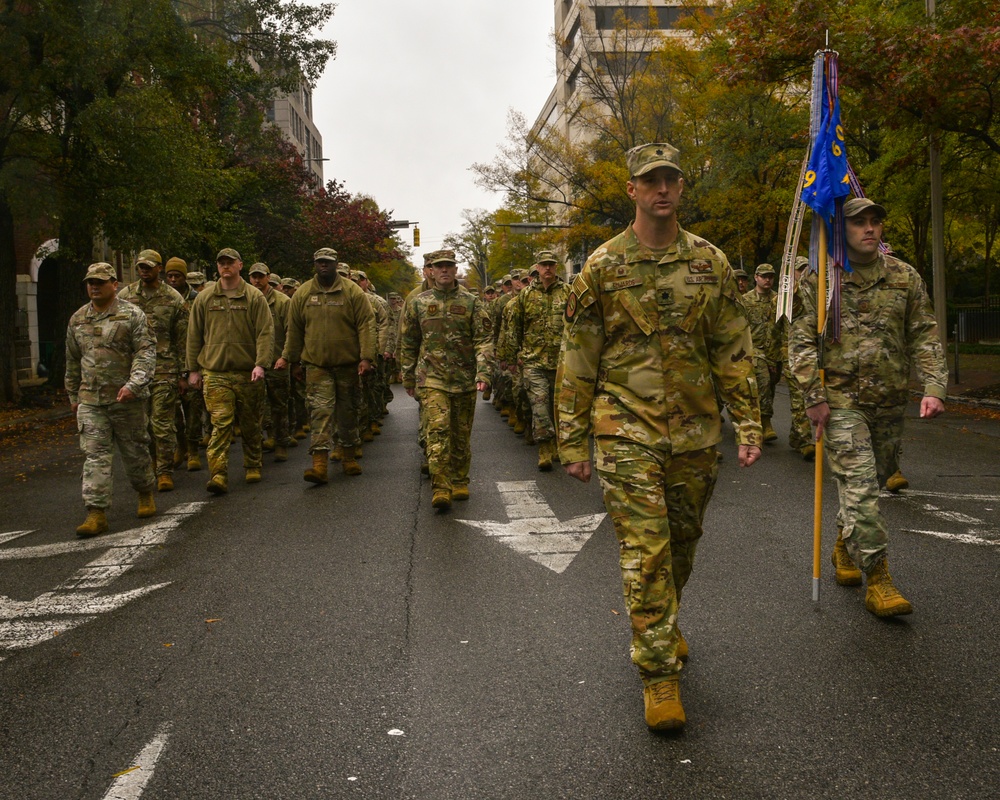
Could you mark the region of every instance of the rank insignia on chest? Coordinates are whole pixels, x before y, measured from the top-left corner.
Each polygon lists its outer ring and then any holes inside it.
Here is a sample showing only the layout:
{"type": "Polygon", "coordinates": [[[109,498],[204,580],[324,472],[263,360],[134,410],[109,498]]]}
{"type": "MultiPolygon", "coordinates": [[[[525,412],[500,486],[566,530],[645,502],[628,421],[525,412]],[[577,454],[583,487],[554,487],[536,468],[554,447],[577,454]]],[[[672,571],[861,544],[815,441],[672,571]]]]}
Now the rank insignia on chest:
{"type": "Polygon", "coordinates": [[[100,326],[95,326],[93,329],[93,335],[98,337],[103,335],[103,328],[100,326]]]}
{"type": "Polygon", "coordinates": [[[317,295],[311,295],[307,302],[310,305],[321,305],[321,298],[317,295]]]}
{"type": "Polygon", "coordinates": [[[685,276],[685,284],[715,284],[719,281],[718,276],[709,274],[711,275],[693,275],[685,276]]]}
{"type": "Polygon", "coordinates": [[[619,278],[628,275],[629,269],[627,265],[621,265],[616,268],[615,272],[615,276],[619,278]]]}
{"type": "Polygon", "coordinates": [[[688,265],[689,272],[697,274],[712,273],[712,265],[710,262],[703,260],[696,260],[690,262],[688,265]]]}
{"type": "Polygon", "coordinates": [[[427,307],[428,314],[434,315],[438,313],[440,307],[436,303],[432,303],[427,307]]]}
{"type": "Polygon", "coordinates": [[[659,291],[659,300],[662,305],[672,305],[674,302],[674,293],[672,288],[666,288],[659,291]]]}

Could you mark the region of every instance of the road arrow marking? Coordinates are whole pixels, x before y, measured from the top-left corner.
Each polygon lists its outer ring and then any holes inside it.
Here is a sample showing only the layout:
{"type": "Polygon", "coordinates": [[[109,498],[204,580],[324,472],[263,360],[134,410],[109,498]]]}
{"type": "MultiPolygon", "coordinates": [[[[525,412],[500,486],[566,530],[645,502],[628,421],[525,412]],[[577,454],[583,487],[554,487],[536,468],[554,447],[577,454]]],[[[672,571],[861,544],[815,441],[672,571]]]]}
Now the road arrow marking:
{"type": "Polygon", "coordinates": [[[906,532],[922,534],[944,539],[955,541],[962,543],[992,546],[996,546],[1000,545],[1000,541],[985,539],[977,535],[978,531],[973,531],[963,534],[955,534],[944,532],[929,530],[907,529],[901,529],[906,532]]]}
{"type": "Polygon", "coordinates": [[[509,522],[486,522],[474,520],[456,520],[467,525],[478,528],[491,537],[496,538],[509,547],[557,573],[562,573],[569,565],[607,515],[603,513],[578,516],[563,522],[558,519],[538,489],[535,481],[516,481],[512,482],[498,482],[497,486],[503,498],[509,522]]]}
{"type": "Polygon", "coordinates": [[[100,595],[94,590],[102,588],[131,569],[149,550],[166,542],[169,536],[184,520],[198,511],[206,502],[194,502],[176,506],[151,523],[117,534],[84,540],[31,547],[0,549],[0,560],[29,559],[100,549],[104,551],[95,559],[75,572],[53,591],[44,593],[31,600],[20,601],[0,594],[0,652],[25,649],[93,620],[97,615],[115,610],[134,600],[168,586],[169,581],[112,595],[100,595]]]}
{"type": "Polygon", "coordinates": [[[33,532],[33,530],[23,530],[21,531],[13,531],[4,533],[0,533],[0,545],[7,542],[26,535],[33,532]]]}
{"type": "MultiPolygon", "coordinates": [[[[904,502],[940,520],[967,526],[965,533],[953,533],[924,529],[902,529],[906,532],[916,533],[961,543],[991,546],[1000,546],[1000,530],[990,527],[986,520],[958,511],[951,511],[940,507],[944,500],[959,501],[965,505],[972,503],[994,503],[1000,501],[1000,495],[980,494],[959,494],[931,491],[908,490],[893,496],[896,500],[904,502]],[[918,498],[933,499],[935,503],[924,502],[918,498]]],[[[986,508],[985,511],[992,512],[992,508],[986,508]]]]}

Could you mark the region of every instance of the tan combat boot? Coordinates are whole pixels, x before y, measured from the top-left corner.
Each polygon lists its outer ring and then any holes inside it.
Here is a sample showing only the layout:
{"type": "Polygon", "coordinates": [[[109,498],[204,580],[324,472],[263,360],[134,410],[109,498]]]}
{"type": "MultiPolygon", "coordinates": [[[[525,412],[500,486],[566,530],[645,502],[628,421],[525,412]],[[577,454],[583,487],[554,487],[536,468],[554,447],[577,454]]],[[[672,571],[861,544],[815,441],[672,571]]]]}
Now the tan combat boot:
{"type": "Polygon", "coordinates": [[[262,475],[261,468],[247,468],[245,472],[245,482],[249,484],[254,483],[259,483],[262,479],[262,475]]]}
{"type": "Polygon", "coordinates": [[[539,456],[537,466],[540,471],[547,472],[552,470],[552,446],[555,440],[545,440],[539,446],[539,456]]]}
{"type": "Polygon", "coordinates": [[[809,444],[802,447],[799,451],[805,461],[812,462],[815,460],[816,448],[814,444],[809,444]]]}
{"type": "Polygon", "coordinates": [[[228,489],[228,483],[226,475],[220,473],[212,475],[206,485],[207,491],[215,495],[219,495],[227,493],[228,489]]]}
{"type": "Polygon", "coordinates": [[[262,440],[262,452],[273,452],[276,446],[276,441],[273,437],[269,437],[269,438],[262,440]]]}
{"type": "Polygon", "coordinates": [[[362,475],[362,470],[361,466],[356,459],[345,454],[342,464],[343,472],[345,475],[352,476],[362,475]]]}
{"type": "Polygon", "coordinates": [[[176,448],[174,454],[172,463],[174,468],[179,467],[186,460],[187,454],[186,443],[185,446],[176,448]]]}
{"type": "Polygon", "coordinates": [[[144,518],[152,517],[156,512],[156,507],[153,493],[150,491],[148,492],[139,492],[138,497],[138,504],[137,517],[144,518]]]}
{"type": "Polygon", "coordinates": [[[515,423],[513,427],[513,431],[516,435],[520,435],[524,433],[526,429],[526,422],[520,414],[515,414],[515,423]]]}
{"type": "Polygon", "coordinates": [[[332,461],[336,461],[338,462],[343,460],[344,453],[344,449],[342,445],[336,445],[330,452],[329,459],[332,461]]]}
{"type": "Polygon", "coordinates": [[[904,598],[895,587],[888,571],[886,556],[867,574],[867,585],[865,601],[866,609],[877,616],[882,617],[910,614],[913,610],[911,603],[904,598]]]}
{"type": "Polygon", "coordinates": [[[644,691],[645,719],[649,728],[655,730],[678,730],[686,724],[686,716],[680,699],[679,684],[679,678],[676,674],[667,678],[645,686],[644,691]]]}
{"type": "Polygon", "coordinates": [[[361,434],[361,439],[363,443],[372,442],[374,438],[374,435],[371,430],[371,426],[361,434]]]}
{"type": "Polygon", "coordinates": [[[779,437],[773,428],[770,417],[762,417],[763,438],[764,442],[769,442],[774,441],[779,437]]]}
{"type": "Polygon", "coordinates": [[[107,531],[108,527],[105,510],[100,508],[88,507],[88,515],[86,519],[76,530],[77,535],[81,537],[89,537],[98,535],[107,531]]]}
{"type": "Polygon", "coordinates": [[[274,462],[286,462],[288,459],[288,451],[286,446],[282,445],[276,445],[275,450],[275,455],[274,462]]]}
{"type": "Polygon", "coordinates": [[[500,410],[500,414],[501,418],[507,419],[510,414],[510,406],[502,406],[500,410]]]}
{"type": "Polygon", "coordinates": [[[515,408],[511,407],[508,416],[507,420],[508,424],[511,428],[515,428],[518,423],[518,418],[517,413],[515,408]]]}
{"type": "Polygon", "coordinates": [[[689,646],[678,626],[677,631],[679,641],[677,651],[677,658],[681,661],[686,663],[689,658],[689,646]]]}
{"type": "Polygon", "coordinates": [[[377,422],[371,422],[371,430],[372,434],[377,436],[381,434],[381,425],[377,422]]]}
{"type": "Polygon", "coordinates": [[[452,488],[446,479],[434,477],[432,484],[433,489],[432,500],[432,506],[437,509],[446,510],[450,508],[452,504],[452,488]]]}
{"type": "Polygon", "coordinates": [[[838,536],[830,559],[835,569],[835,581],[842,586],[853,586],[860,585],[862,581],[862,572],[853,561],[848,552],[842,536],[841,530],[838,529],[838,536]]]}
{"type": "Polygon", "coordinates": [[[533,429],[531,423],[525,423],[525,437],[524,441],[526,445],[533,446],[537,443],[533,435],[533,429]]]}
{"type": "Polygon", "coordinates": [[[190,472],[202,470],[202,466],[198,452],[191,453],[190,450],[187,461],[187,470],[190,472]]]}
{"type": "Polygon", "coordinates": [[[451,496],[453,501],[466,501],[469,499],[470,495],[468,484],[457,484],[453,486],[451,496]]]}
{"type": "Polygon", "coordinates": [[[172,476],[164,474],[159,476],[157,480],[157,489],[161,492],[172,491],[174,487],[172,476]]]}
{"type": "MultiPolygon", "coordinates": [[[[354,455],[355,459],[361,459],[363,455],[363,448],[361,444],[359,444],[354,447],[354,455]]],[[[347,452],[345,449],[345,453],[347,452]]]]}
{"type": "Polygon", "coordinates": [[[889,477],[886,482],[885,487],[888,491],[895,493],[908,488],[909,484],[908,480],[901,474],[901,471],[897,470],[894,474],[889,477]]]}
{"type": "Polygon", "coordinates": [[[312,454],[312,467],[308,469],[304,472],[304,480],[317,484],[326,484],[328,481],[328,453],[325,451],[317,451],[312,454]]]}
{"type": "Polygon", "coordinates": [[[292,437],[297,440],[302,440],[306,438],[307,434],[305,427],[306,426],[302,426],[302,427],[295,431],[292,437]]]}

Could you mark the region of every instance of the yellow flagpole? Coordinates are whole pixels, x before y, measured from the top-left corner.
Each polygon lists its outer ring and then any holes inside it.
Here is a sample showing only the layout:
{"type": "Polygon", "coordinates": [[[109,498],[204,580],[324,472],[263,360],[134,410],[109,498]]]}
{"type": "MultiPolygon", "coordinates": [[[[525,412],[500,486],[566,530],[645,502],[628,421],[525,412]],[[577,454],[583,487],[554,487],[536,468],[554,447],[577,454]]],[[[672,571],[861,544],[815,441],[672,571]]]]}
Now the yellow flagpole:
{"type": "MultiPolygon", "coordinates": [[[[825,436],[821,435],[816,444],[814,480],[813,582],[811,599],[818,603],[821,571],[822,495],[824,440],[825,436]]],[[[819,374],[821,385],[825,386],[824,349],[827,302],[827,256],[826,227],[825,222],[819,225],[819,243],[817,289],[817,323],[819,366],[819,374]]]]}

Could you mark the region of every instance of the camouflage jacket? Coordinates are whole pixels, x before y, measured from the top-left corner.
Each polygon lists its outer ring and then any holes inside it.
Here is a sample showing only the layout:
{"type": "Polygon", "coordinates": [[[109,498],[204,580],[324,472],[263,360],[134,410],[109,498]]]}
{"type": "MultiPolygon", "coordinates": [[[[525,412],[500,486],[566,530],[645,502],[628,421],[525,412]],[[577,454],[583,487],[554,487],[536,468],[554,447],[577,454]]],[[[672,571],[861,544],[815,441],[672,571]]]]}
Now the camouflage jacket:
{"type": "Polygon", "coordinates": [[[145,397],[154,376],[156,364],[156,342],[145,315],[139,307],[115,298],[104,312],[96,312],[91,302],[76,311],[70,319],[66,337],[65,387],[71,404],[108,405],[116,402],[119,390],[125,386],[137,397],[145,397]]]}
{"type": "Polygon", "coordinates": [[[144,293],[141,281],[137,281],[123,288],[118,294],[118,299],[127,301],[139,307],[144,313],[156,339],[156,378],[163,378],[177,375],[184,370],[189,307],[185,300],[174,288],[163,282],[159,283],[156,290],[151,296],[144,293]]]}
{"type": "Polygon", "coordinates": [[[385,353],[394,351],[395,346],[395,331],[392,325],[392,317],[388,302],[379,295],[373,292],[366,292],[369,301],[375,318],[377,341],[377,355],[381,356],[385,353]]]}
{"type": "Polygon", "coordinates": [[[560,456],[564,464],[589,459],[588,435],[619,437],[678,454],[706,448],[721,440],[721,423],[717,389],[737,423],[737,443],[760,446],[762,438],[756,381],[753,375],[749,329],[736,284],[724,254],[709,243],[679,228],[677,238],[660,259],[639,243],[630,225],[623,233],[596,249],[574,281],[566,307],[566,321],[556,381],[556,400],[560,456]]]}
{"type": "Polygon", "coordinates": [[[515,362],[517,354],[516,345],[513,336],[513,323],[514,313],[517,303],[517,299],[524,290],[515,295],[511,295],[509,300],[500,311],[500,331],[496,337],[495,352],[497,359],[509,365],[515,362]]]}
{"type": "Polygon", "coordinates": [[[285,342],[291,301],[284,293],[273,288],[265,296],[272,319],[274,328],[274,341],[273,358],[268,368],[273,368],[274,364],[282,354],[285,342]]]}
{"type": "Polygon", "coordinates": [[[754,347],[754,356],[765,359],[769,364],[777,364],[781,359],[781,331],[776,319],[777,295],[772,291],[761,297],[754,288],[741,297],[747,315],[754,347]]]}
{"type": "Polygon", "coordinates": [[[521,291],[513,305],[514,309],[511,324],[511,335],[515,357],[526,366],[556,370],[564,325],[565,304],[571,290],[566,283],[557,278],[547,290],[539,281],[521,291]]]}
{"type": "Polygon", "coordinates": [[[417,296],[404,308],[399,351],[404,388],[431,388],[454,393],[474,391],[476,382],[489,383],[489,363],[492,357],[492,325],[478,298],[460,285],[450,290],[430,289],[417,296]]]}
{"type": "Polygon", "coordinates": [[[824,346],[825,388],[819,377],[819,337],[817,333],[817,277],[814,272],[803,280],[796,295],[789,341],[789,366],[803,391],[806,408],[827,401],[832,408],[885,407],[904,405],[907,401],[911,365],[914,361],[926,395],[945,399],[948,373],[935,319],[923,280],[911,266],[893,257],[880,255],[873,267],[843,274],[841,296],[841,335],[839,343],[826,339],[824,346]]]}
{"type": "MultiPolygon", "coordinates": [[[[516,297],[512,294],[504,294],[496,299],[489,310],[492,327],[492,339],[495,348],[498,348],[499,340],[503,325],[503,314],[504,308],[516,297]]],[[[500,358],[499,349],[497,351],[497,357],[500,358]]]]}

